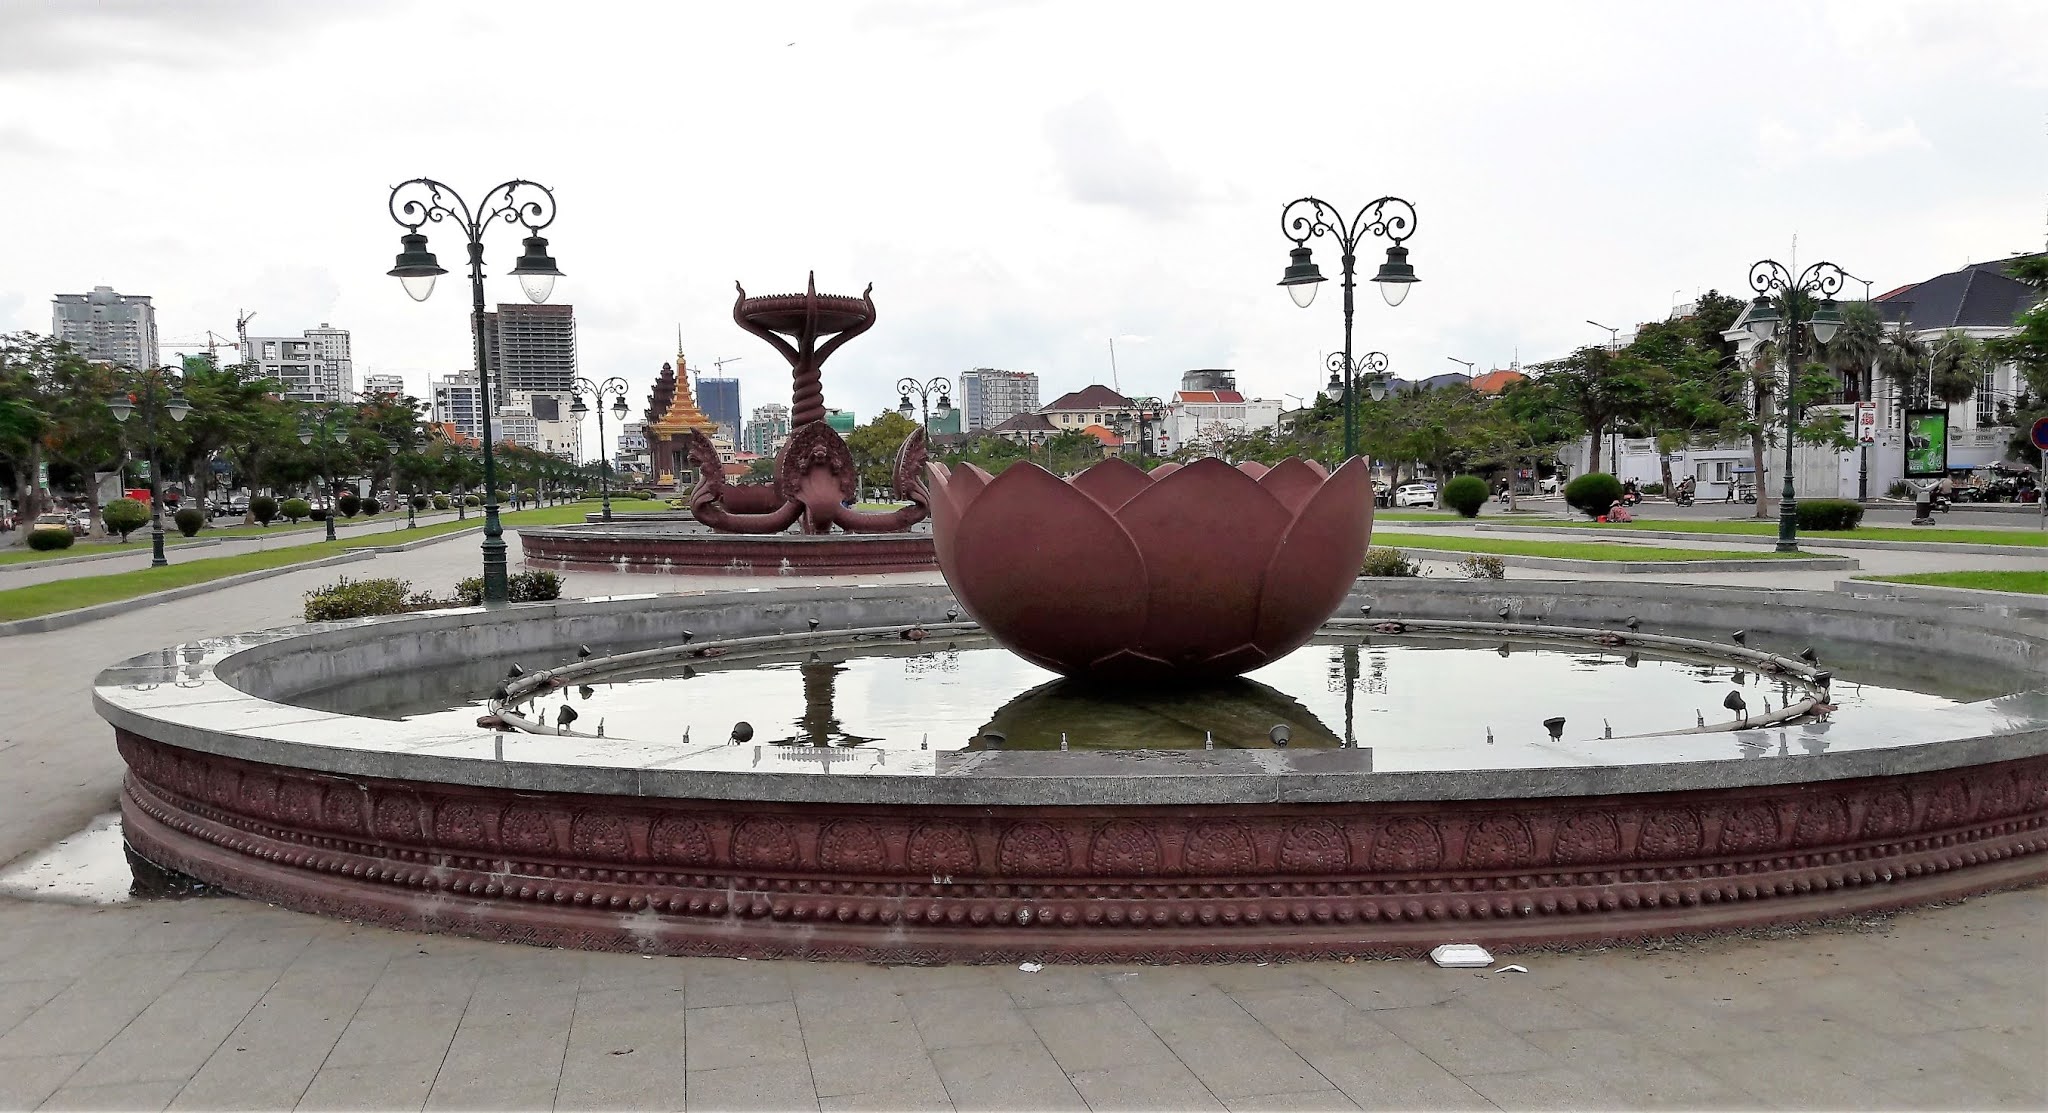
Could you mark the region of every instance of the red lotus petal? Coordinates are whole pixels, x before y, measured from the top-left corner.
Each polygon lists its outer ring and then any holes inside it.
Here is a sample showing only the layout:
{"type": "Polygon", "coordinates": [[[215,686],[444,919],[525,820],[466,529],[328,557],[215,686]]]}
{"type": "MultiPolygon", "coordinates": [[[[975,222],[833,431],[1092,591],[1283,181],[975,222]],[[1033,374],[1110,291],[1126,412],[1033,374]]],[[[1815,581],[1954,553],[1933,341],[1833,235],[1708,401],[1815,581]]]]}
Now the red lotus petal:
{"type": "Polygon", "coordinates": [[[1368,545],[1372,521],[1372,493],[1368,461],[1354,457],[1338,469],[1302,506],[1263,571],[1261,599],[1258,605],[1256,645],[1274,659],[1304,644],[1340,605],[1354,584],[1368,545]]]}
{"type": "Polygon", "coordinates": [[[1255,461],[1244,461],[1237,464],[1237,469],[1255,480],[1261,479],[1270,469],[1262,463],[1255,461]]]}
{"type": "Polygon", "coordinates": [[[1072,486],[1086,494],[1105,509],[1113,513],[1135,496],[1152,485],[1153,481],[1145,472],[1121,458],[1112,457],[1087,468],[1071,480],[1072,486]]]}
{"type": "Polygon", "coordinates": [[[1134,648],[1182,664],[1200,663],[1251,643],[1256,629],[1261,580],[1293,516],[1253,479],[1222,461],[1208,457],[1181,468],[1126,504],[1116,517],[1143,555],[1148,597],[1144,631],[1134,648]]]}
{"type": "Polygon", "coordinates": [[[941,569],[963,608],[1000,642],[1029,659],[1070,674],[1083,671],[1088,663],[1113,653],[1143,628],[1147,603],[1145,567],[1139,549],[1116,518],[1086,495],[1034,464],[1017,462],[989,482],[960,518],[950,556],[941,555],[941,569]]]}
{"type": "Polygon", "coordinates": [[[1270,492],[1292,513],[1298,514],[1303,506],[1324,484],[1328,474],[1318,465],[1298,457],[1289,457],[1267,471],[1259,479],[1260,485],[1270,492]]]}

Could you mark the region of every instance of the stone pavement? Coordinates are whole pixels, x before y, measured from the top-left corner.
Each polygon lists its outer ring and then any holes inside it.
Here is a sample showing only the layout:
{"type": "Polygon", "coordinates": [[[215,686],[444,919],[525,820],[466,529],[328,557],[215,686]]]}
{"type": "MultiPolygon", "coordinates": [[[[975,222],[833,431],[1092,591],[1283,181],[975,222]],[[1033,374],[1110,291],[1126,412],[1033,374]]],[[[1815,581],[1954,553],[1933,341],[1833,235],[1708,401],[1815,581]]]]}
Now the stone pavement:
{"type": "MultiPolygon", "coordinates": [[[[309,917],[234,898],[92,906],[0,897],[0,1108],[455,1107],[974,1108],[1879,1107],[2040,1108],[2048,1101],[2048,891],[2037,888],[1849,926],[1698,944],[1521,957],[1531,973],[1482,975],[1410,961],[1242,966],[909,968],[578,954],[416,935],[309,917]]],[[[296,622],[301,593],[337,575],[318,568],[46,634],[1,639],[0,697],[13,712],[0,729],[0,865],[55,842],[114,806],[121,763],[85,695],[95,671],[118,658],[188,638],[296,622]]],[[[395,575],[439,592],[477,568],[476,537],[470,535],[349,567],[349,576],[395,575]]],[[[576,572],[567,578],[572,596],[772,586],[786,582],[576,572]]],[[[1987,558],[1863,552],[1855,555],[1979,568],[1987,558]]],[[[1705,576],[1712,582],[1790,587],[1779,573],[1705,576]]]]}
{"type": "MultiPolygon", "coordinates": [[[[0,567],[0,590],[73,578],[106,575],[149,568],[152,552],[147,530],[132,535],[122,555],[87,561],[32,562],[0,567]]],[[[221,538],[218,543],[191,548],[169,543],[169,538],[179,536],[172,530],[167,538],[167,559],[174,563],[324,542],[325,528],[279,529],[275,532],[221,538]]],[[[404,543],[404,536],[379,536],[407,531],[403,511],[393,514],[382,514],[371,520],[337,522],[337,540],[383,543],[404,543]]],[[[429,512],[415,516],[420,526],[456,519],[454,512],[429,512]]],[[[102,552],[100,545],[73,555],[102,552]]],[[[204,534],[194,540],[208,540],[204,534]]]]}
{"type": "Polygon", "coordinates": [[[2036,888],[1844,927],[1655,948],[1515,956],[1528,974],[1442,970],[1421,961],[1198,966],[894,967],[585,954],[408,934],[309,917],[226,897],[93,908],[0,901],[0,1108],[216,1109],[677,1108],[715,1109],[2038,1108],[2048,1101],[2046,892],[2036,888]]]}

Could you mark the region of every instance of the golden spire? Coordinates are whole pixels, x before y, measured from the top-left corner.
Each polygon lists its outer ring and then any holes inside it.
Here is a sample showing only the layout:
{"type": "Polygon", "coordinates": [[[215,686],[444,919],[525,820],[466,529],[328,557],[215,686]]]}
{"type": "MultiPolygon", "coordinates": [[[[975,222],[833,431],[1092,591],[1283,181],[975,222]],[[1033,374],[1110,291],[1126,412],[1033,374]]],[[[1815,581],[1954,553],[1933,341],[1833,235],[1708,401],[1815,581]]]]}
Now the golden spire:
{"type": "Polygon", "coordinates": [[[681,330],[678,326],[678,349],[675,364],[675,392],[667,410],[651,428],[651,432],[670,437],[678,436],[690,429],[696,429],[710,436],[717,428],[717,424],[701,412],[695,403],[681,342],[681,330]]]}

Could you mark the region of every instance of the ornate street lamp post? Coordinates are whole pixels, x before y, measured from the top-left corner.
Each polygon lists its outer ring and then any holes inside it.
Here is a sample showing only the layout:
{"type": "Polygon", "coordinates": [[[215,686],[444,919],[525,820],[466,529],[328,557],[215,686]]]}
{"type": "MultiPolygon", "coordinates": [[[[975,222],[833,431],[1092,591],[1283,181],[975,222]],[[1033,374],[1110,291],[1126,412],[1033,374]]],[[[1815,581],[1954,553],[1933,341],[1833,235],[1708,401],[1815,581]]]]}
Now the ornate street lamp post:
{"type": "Polygon", "coordinates": [[[591,394],[595,399],[599,432],[599,463],[602,503],[602,521],[609,523],[613,521],[609,489],[610,456],[607,447],[604,416],[606,397],[612,397],[612,411],[622,423],[629,411],[626,399],[628,385],[622,377],[613,376],[598,384],[580,376],[574,379],[571,413],[579,418],[590,410],[584,400],[585,393],[591,394]]]}
{"type": "Polygon", "coordinates": [[[152,567],[168,566],[161,509],[156,418],[161,414],[167,415],[174,421],[183,421],[191,408],[179,388],[176,368],[164,367],[142,373],[137,390],[113,396],[107,404],[116,423],[125,423],[132,414],[139,412],[143,421],[148,459],[151,513],[152,567]]]}
{"type": "Polygon", "coordinates": [[[896,385],[900,396],[898,412],[907,419],[918,413],[922,413],[921,424],[929,437],[931,416],[934,408],[942,421],[950,414],[952,407],[950,396],[951,382],[941,375],[921,384],[914,378],[901,378],[896,385]],[[930,400],[934,394],[938,399],[936,407],[932,406],[930,400]],[[913,395],[917,396],[918,404],[914,407],[911,399],[913,395]]]}
{"type": "Polygon", "coordinates": [[[1807,295],[1818,294],[1823,299],[1805,323],[1817,343],[1824,345],[1833,338],[1842,323],[1834,298],[1847,275],[1838,265],[1824,261],[1809,266],[1795,279],[1787,267],[1769,258],[1753,264],[1749,274],[1749,285],[1758,293],[1749,310],[1748,327],[1757,341],[1766,342],[1783,335],[1782,352],[1786,373],[1782,404],[1784,412],[1784,472],[1776,552],[1797,553],[1797,512],[1793,474],[1797,406],[1795,391],[1798,380],[1803,302],[1807,295]],[[1774,294],[1784,307],[1785,315],[1781,318],[1773,301],[1774,294]]]}
{"type": "Polygon", "coordinates": [[[1389,306],[1398,306],[1417,279],[1403,242],[1415,232],[1416,213],[1411,203],[1398,197],[1382,197],[1363,207],[1348,224],[1333,206],[1313,196],[1297,199],[1283,208],[1283,234],[1297,245],[1290,252],[1290,261],[1280,282],[1298,306],[1307,309],[1324,279],[1305,241],[1325,233],[1334,236],[1341,246],[1341,277],[1343,290],[1344,342],[1340,363],[1331,364],[1344,373],[1344,454],[1348,458],[1357,454],[1356,392],[1351,389],[1356,373],[1352,351],[1357,246],[1368,236],[1390,240],[1386,258],[1373,278],[1389,306]]]}
{"type": "Polygon", "coordinates": [[[317,440],[323,487],[323,501],[326,508],[324,517],[326,541],[336,541],[334,484],[329,449],[330,445],[345,445],[350,437],[347,431],[340,423],[340,414],[334,409],[321,410],[318,417],[313,419],[302,418],[298,435],[302,444],[312,446],[317,440]]]}
{"type": "Polygon", "coordinates": [[[1356,454],[1356,445],[1351,439],[1355,413],[1354,387],[1362,381],[1371,399],[1377,403],[1387,397],[1391,377],[1388,371],[1390,358],[1383,352],[1372,351],[1347,361],[1344,353],[1331,353],[1325,361],[1331,375],[1324,392],[1339,400],[1345,408],[1347,435],[1346,457],[1356,454]]]}
{"type": "Polygon", "coordinates": [[[429,178],[416,178],[393,187],[388,204],[393,220],[408,230],[401,237],[401,250],[389,275],[399,278],[408,295],[421,302],[431,294],[437,276],[446,273],[427,246],[427,237],[418,230],[428,222],[453,222],[466,238],[472,293],[473,334],[482,414],[483,480],[484,484],[483,597],[486,604],[509,601],[506,547],[499,515],[491,418],[491,390],[485,340],[482,233],[494,223],[522,224],[529,234],[523,240],[524,251],[512,269],[529,301],[545,303],[560,272],[540,232],[553,221],[557,205],[550,190],[534,182],[515,179],[493,187],[472,210],[451,187],[429,178]]]}

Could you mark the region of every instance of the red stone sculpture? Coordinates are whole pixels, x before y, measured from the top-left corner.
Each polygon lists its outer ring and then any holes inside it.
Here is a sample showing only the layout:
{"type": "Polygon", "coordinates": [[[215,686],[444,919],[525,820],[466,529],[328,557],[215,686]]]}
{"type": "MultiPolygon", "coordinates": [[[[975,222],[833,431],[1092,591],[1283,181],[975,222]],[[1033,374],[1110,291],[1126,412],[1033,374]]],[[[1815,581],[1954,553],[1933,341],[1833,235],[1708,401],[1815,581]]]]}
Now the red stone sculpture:
{"type": "Polygon", "coordinates": [[[926,465],[938,565],[962,606],[994,639],[1033,662],[1070,676],[1111,681],[1153,682],[1212,679],[1241,673],[1276,660],[1305,643],[1339,606],[1358,574],[1372,527],[1372,497],[1367,461],[1356,457],[1331,474],[1316,463],[1292,457],[1269,469],[1253,462],[1234,467],[1216,458],[1160,466],[1149,473],[1114,457],[1065,481],[1030,463],[1016,463],[994,478],[974,466],[926,465]]]}
{"type": "Polygon", "coordinates": [[[893,512],[864,512],[850,509],[859,492],[857,467],[843,439],[827,423],[821,383],[823,362],[843,344],[873,326],[875,315],[871,284],[860,298],[817,293],[813,271],[805,293],[748,297],[739,285],[733,316],[742,328],[766,341],[789,361],[792,371],[792,430],[777,464],[775,483],[769,486],[729,487],[716,451],[702,432],[692,431],[684,436],[685,449],[701,477],[690,501],[695,518],[716,531],[749,534],[777,533],[797,523],[805,534],[826,534],[835,526],[853,533],[903,532],[927,517],[927,499],[921,474],[926,452],[923,430],[912,433],[899,450],[892,489],[911,504],[893,512]]]}

